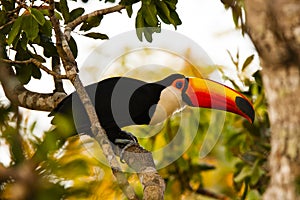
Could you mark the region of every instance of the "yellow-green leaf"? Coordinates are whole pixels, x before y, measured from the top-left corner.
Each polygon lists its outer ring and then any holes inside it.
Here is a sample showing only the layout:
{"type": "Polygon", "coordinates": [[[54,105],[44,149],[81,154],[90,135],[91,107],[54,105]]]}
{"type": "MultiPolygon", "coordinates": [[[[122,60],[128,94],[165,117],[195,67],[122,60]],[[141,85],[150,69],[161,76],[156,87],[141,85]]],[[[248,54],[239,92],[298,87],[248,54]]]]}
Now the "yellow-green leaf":
{"type": "Polygon", "coordinates": [[[243,64],[242,69],[243,72],[247,66],[252,62],[254,58],[254,54],[253,54],[248,57],[247,58],[243,64]]]}

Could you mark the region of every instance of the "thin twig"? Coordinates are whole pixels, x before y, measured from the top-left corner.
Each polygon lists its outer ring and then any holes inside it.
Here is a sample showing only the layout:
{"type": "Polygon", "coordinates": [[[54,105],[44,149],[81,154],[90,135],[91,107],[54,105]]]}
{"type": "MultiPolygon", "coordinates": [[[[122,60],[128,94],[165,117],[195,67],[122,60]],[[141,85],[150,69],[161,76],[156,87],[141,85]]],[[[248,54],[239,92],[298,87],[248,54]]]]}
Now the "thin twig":
{"type": "Polygon", "coordinates": [[[98,16],[103,15],[110,14],[108,13],[118,12],[125,8],[125,6],[121,5],[118,5],[114,6],[98,10],[92,12],[81,16],[70,22],[66,25],[65,29],[64,34],[68,40],[70,37],[70,32],[75,29],[78,25],[82,23],[87,19],[90,17],[98,16]]]}
{"type": "Polygon", "coordinates": [[[69,78],[65,75],[62,75],[55,72],[49,69],[45,66],[39,61],[37,59],[31,58],[29,60],[19,61],[14,61],[7,59],[2,59],[3,62],[10,64],[28,64],[32,63],[33,64],[47,73],[53,76],[58,79],[65,79],[69,78]]]}
{"type": "Polygon", "coordinates": [[[14,23],[15,19],[13,19],[11,20],[7,23],[1,26],[0,25],[0,30],[1,30],[7,26],[13,23],[14,23]]]}
{"type": "Polygon", "coordinates": [[[226,196],[225,195],[216,193],[200,187],[195,191],[198,195],[199,194],[209,197],[220,200],[228,200],[230,199],[226,196]]]}

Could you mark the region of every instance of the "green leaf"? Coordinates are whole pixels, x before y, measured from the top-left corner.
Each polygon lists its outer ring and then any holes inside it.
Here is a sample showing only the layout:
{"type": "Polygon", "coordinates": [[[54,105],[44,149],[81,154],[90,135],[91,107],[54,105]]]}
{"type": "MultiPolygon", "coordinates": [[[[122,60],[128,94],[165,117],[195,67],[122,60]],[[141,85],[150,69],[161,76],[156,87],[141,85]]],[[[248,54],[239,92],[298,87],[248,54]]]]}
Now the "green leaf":
{"type": "Polygon", "coordinates": [[[65,21],[65,23],[71,22],[70,21],[70,15],[69,8],[67,2],[67,0],[60,0],[60,6],[61,12],[65,21]]]}
{"type": "Polygon", "coordinates": [[[152,37],[153,31],[152,33],[151,28],[144,28],[144,35],[145,37],[148,42],[152,42],[153,38],[152,37]]]}
{"type": "Polygon", "coordinates": [[[43,26],[40,27],[40,32],[45,35],[49,37],[53,36],[52,35],[52,25],[50,21],[51,20],[46,20],[43,26]]]}
{"type": "Polygon", "coordinates": [[[71,50],[73,54],[74,58],[76,58],[78,54],[78,50],[76,42],[73,37],[71,37],[69,43],[68,41],[71,50]]]}
{"type": "Polygon", "coordinates": [[[8,45],[11,45],[15,39],[20,33],[21,28],[22,24],[23,18],[21,15],[20,17],[18,17],[14,23],[10,32],[9,33],[7,41],[8,45]]]}
{"type": "Polygon", "coordinates": [[[165,2],[171,10],[175,10],[176,9],[176,5],[178,1],[176,0],[165,0],[165,2]]]}
{"type": "Polygon", "coordinates": [[[101,21],[103,17],[103,15],[99,15],[101,16],[96,16],[90,17],[86,20],[80,28],[80,30],[87,31],[94,27],[95,27],[99,26],[101,21]]]}
{"type": "Polygon", "coordinates": [[[232,14],[234,23],[236,27],[238,27],[238,23],[239,19],[241,16],[242,11],[240,6],[239,5],[235,5],[232,9],[232,14]]]}
{"type": "Polygon", "coordinates": [[[24,16],[23,19],[22,28],[26,34],[27,38],[31,41],[32,41],[38,36],[39,30],[39,25],[31,15],[27,15],[29,16],[24,16]]]}
{"type": "Polygon", "coordinates": [[[244,179],[252,175],[252,168],[249,166],[244,166],[240,172],[234,179],[235,182],[239,182],[244,181],[244,179]]]}
{"type": "Polygon", "coordinates": [[[42,12],[41,12],[37,9],[33,8],[29,8],[29,10],[34,19],[42,26],[45,22],[46,21],[42,12]]]}
{"type": "Polygon", "coordinates": [[[19,43],[23,50],[26,50],[28,42],[28,38],[27,38],[25,33],[23,32],[21,35],[21,37],[19,41],[19,43]]]}
{"type": "MultiPolygon", "coordinates": [[[[29,64],[17,64],[15,65],[16,75],[19,80],[22,84],[26,84],[30,81],[32,72],[32,67],[35,67],[35,65],[31,63],[29,64]]],[[[15,56],[15,60],[21,60],[19,61],[27,60],[32,57],[31,56],[26,48],[26,50],[23,50],[20,43],[18,43],[17,48],[18,50],[15,56]]]]}
{"type": "Polygon", "coordinates": [[[258,182],[262,175],[266,174],[265,173],[260,167],[259,162],[261,160],[257,159],[254,164],[251,176],[250,182],[253,186],[254,185],[258,182]]]}
{"type": "Polygon", "coordinates": [[[156,27],[158,24],[158,20],[156,16],[157,14],[156,6],[153,4],[148,5],[150,6],[143,6],[143,15],[144,13],[143,17],[145,18],[146,23],[152,27],[156,27]]]}
{"type": "Polygon", "coordinates": [[[32,74],[31,72],[32,77],[36,79],[40,79],[42,75],[40,69],[34,65],[33,67],[32,65],[32,74]]]}
{"type": "Polygon", "coordinates": [[[70,21],[72,21],[79,17],[85,12],[84,8],[77,8],[73,10],[70,12],[70,21]]]}
{"type": "Polygon", "coordinates": [[[62,20],[63,19],[61,15],[59,15],[61,14],[55,11],[55,13],[54,14],[57,19],[62,20]]]}
{"type": "Polygon", "coordinates": [[[144,19],[142,15],[140,9],[139,11],[136,18],[136,33],[139,40],[142,41],[142,35],[144,27],[144,19]]]}
{"type": "Polygon", "coordinates": [[[176,25],[177,27],[177,25],[181,25],[182,23],[181,19],[179,17],[178,13],[175,11],[171,11],[170,14],[171,17],[174,21],[176,25]]]}
{"type": "Polygon", "coordinates": [[[109,39],[109,37],[105,34],[103,34],[95,32],[93,32],[89,33],[83,35],[94,39],[101,39],[102,40],[109,39]]]}
{"type": "Polygon", "coordinates": [[[174,25],[175,28],[176,26],[176,24],[170,14],[170,11],[166,3],[162,1],[158,1],[160,2],[158,3],[157,4],[158,13],[160,17],[166,24],[170,24],[170,23],[174,25]]]}
{"type": "Polygon", "coordinates": [[[253,54],[248,57],[247,58],[243,64],[242,69],[242,71],[244,71],[248,65],[252,62],[254,58],[254,54],[253,54]]]}
{"type": "Polygon", "coordinates": [[[1,4],[2,8],[0,9],[3,9],[5,11],[10,11],[14,9],[15,7],[15,1],[3,0],[1,0],[1,4]]]}
{"type": "Polygon", "coordinates": [[[6,23],[7,19],[7,17],[6,12],[5,12],[2,10],[0,10],[0,26],[4,25],[6,23]]]}
{"type": "Polygon", "coordinates": [[[250,190],[247,195],[246,199],[249,200],[258,200],[262,199],[262,197],[260,193],[259,194],[258,190],[250,190]]]}
{"type": "Polygon", "coordinates": [[[27,84],[30,80],[31,79],[32,67],[35,65],[31,64],[26,64],[28,65],[16,65],[15,70],[16,68],[16,75],[21,83],[23,84],[27,84]]]}
{"type": "Polygon", "coordinates": [[[29,130],[29,132],[32,133],[33,133],[33,132],[36,127],[37,121],[35,121],[30,125],[29,130]]]}
{"type": "Polygon", "coordinates": [[[58,55],[57,52],[56,48],[51,40],[51,38],[49,37],[41,37],[41,41],[40,44],[43,48],[44,50],[43,54],[48,58],[49,58],[55,55],[58,55]]]}
{"type": "Polygon", "coordinates": [[[130,19],[133,13],[132,5],[128,5],[130,6],[125,6],[127,13],[129,17],[130,19]]]}
{"type": "Polygon", "coordinates": [[[119,4],[122,5],[126,6],[133,5],[133,4],[138,2],[141,0],[121,0],[119,4]]]}
{"type": "Polygon", "coordinates": [[[142,3],[146,5],[150,5],[151,1],[152,0],[142,0],[142,3]]]}

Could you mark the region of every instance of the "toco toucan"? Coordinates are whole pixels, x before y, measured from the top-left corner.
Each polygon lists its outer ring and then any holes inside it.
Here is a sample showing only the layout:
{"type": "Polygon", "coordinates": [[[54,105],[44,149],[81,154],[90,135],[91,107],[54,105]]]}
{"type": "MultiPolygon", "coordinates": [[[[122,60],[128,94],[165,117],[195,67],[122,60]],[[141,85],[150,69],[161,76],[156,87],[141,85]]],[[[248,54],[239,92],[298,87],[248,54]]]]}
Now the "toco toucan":
{"type": "MultiPolygon", "coordinates": [[[[131,134],[121,130],[122,127],[133,125],[139,125],[143,124],[154,125],[162,122],[173,114],[174,112],[179,111],[186,106],[209,108],[228,111],[242,116],[252,123],[255,115],[253,107],[246,97],[240,93],[228,87],[213,81],[206,79],[189,77],[179,74],[173,74],[160,81],[149,83],[131,78],[123,77],[117,77],[109,78],[85,87],[93,103],[101,125],[105,130],[110,141],[124,148],[124,144],[117,144],[121,141],[129,141],[137,139],[131,134]]],[[[73,134],[80,133],[90,134],[90,123],[83,106],[76,92],[73,92],[59,103],[57,107],[48,115],[53,117],[52,124],[59,126],[63,123],[68,123],[68,131],[73,134]],[[66,120],[61,121],[60,116],[63,116],[66,120]]]]}

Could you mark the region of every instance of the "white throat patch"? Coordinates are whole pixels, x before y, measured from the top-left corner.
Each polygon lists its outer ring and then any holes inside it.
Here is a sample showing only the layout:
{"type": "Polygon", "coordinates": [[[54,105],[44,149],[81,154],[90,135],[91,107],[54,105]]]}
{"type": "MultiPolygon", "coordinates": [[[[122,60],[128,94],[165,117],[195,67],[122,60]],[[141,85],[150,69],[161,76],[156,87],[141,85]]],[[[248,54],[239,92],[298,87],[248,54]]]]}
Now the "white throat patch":
{"type": "Polygon", "coordinates": [[[171,86],[166,87],[161,93],[159,102],[156,106],[154,113],[149,124],[150,125],[154,125],[162,122],[169,117],[174,113],[183,109],[185,106],[184,102],[182,100],[181,91],[178,89],[171,86]]]}

